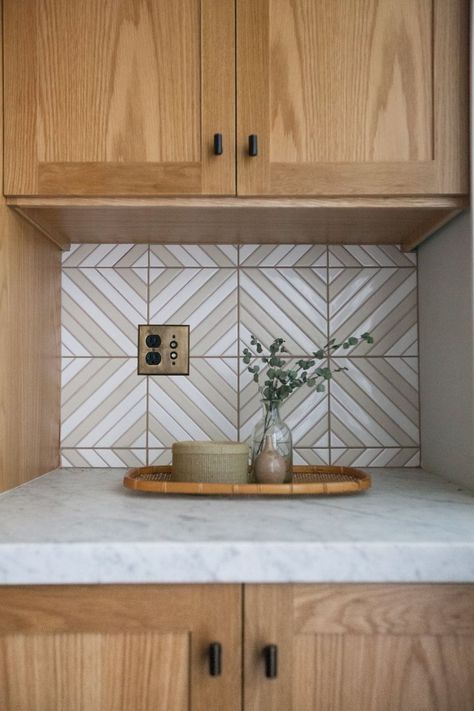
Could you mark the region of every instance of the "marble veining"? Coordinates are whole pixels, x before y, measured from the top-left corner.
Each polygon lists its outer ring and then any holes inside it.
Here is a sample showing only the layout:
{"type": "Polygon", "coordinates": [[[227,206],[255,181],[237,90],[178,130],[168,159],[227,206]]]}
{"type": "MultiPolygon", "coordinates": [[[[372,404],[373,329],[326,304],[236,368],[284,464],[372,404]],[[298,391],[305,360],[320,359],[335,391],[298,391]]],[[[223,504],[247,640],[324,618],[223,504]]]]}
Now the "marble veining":
{"type": "Polygon", "coordinates": [[[125,469],[59,469],[0,496],[0,584],[224,582],[474,582],[474,493],[420,469],[370,469],[374,483],[372,491],[359,495],[294,499],[163,497],[128,491],[121,486],[125,469]]]}

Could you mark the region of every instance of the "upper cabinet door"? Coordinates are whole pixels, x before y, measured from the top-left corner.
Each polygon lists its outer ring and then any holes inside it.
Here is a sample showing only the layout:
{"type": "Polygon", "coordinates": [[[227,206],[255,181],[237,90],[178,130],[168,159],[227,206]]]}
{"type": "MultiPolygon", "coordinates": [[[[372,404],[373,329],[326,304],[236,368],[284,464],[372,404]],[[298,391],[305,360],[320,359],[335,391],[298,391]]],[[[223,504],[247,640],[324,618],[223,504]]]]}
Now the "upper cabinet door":
{"type": "Polygon", "coordinates": [[[235,0],[4,0],[5,58],[5,194],[10,195],[142,196],[235,194],[235,0]],[[214,134],[222,134],[223,153],[216,156],[214,149],[214,134]]]}
{"type": "Polygon", "coordinates": [[[237,0],[238,194],[281,196],[462,194],[468,192],[468,0],[237,0]],[[249,134],[257,135],[258,155],[250,157],[247,142],[249,134]]]}

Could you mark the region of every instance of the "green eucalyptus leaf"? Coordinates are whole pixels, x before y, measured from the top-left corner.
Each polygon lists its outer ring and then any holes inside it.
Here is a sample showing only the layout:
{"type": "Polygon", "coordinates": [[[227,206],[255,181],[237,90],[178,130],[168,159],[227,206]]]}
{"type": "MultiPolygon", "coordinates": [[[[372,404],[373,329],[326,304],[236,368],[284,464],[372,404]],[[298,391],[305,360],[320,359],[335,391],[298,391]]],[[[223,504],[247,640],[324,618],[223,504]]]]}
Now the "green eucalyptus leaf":
{"type": "Polygon", "coordinates": [[[322,383],[318,383],[318,385],[316,387],[316,391],[319,392],[324,392],[325,390],[325,385],[322,383]]]}

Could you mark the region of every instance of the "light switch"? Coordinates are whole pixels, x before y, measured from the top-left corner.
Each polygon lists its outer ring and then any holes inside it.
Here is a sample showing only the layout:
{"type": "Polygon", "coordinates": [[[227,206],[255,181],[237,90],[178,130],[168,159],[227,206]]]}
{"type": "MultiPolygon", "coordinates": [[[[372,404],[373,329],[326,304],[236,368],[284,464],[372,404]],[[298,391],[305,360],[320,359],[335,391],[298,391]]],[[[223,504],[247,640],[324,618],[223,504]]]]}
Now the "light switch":
{"type": "Polygon", "coordinates": [[[189,325],[164,325],[138,325],[138,375],[189,375],[189,325]]]}

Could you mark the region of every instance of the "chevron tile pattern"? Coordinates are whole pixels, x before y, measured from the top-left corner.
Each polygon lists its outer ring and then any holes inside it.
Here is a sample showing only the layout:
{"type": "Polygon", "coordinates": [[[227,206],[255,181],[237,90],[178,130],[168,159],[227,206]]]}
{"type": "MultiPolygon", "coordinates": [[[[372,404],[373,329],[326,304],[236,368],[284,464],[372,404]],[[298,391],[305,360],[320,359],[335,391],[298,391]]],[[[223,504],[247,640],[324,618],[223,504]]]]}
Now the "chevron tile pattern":
{"type": "Polygon", "coordinates": [[[415,466],[419,465],[416,254],[404,254],[395,246],[362,245],[153,245],[113,244],[105,245],[74,245],[63,257],[62,355],[62,466],[130,467],[171,462],[171,444],[178,439],[248,440],[261,408],[256,386],[239,357],[243,344],[248,345],[252,332],[267,346],[277,335],[285,337],[290,358],[303,356],[332,337],[341,338],[370,329],[375,339],[374,345],[363,344],[334,354],[330,365],[349,368],[335,376],[326,394],[303,387],[282,407],[282,415],[292,430],[295,447],[294,462],[300,464],[335,464],[349,466],[415,466]],[[191,349],[190,376],[148,378],[136,375],[137,326],[141,323],[173,323],[190,324],[191,349]]]}
{"type": "Polygon", "coordinates": [[[233,269],[190,268],[150,268],[150,292],[149,317],[151,323],[190,324],[190,356],[238,356],[237,301],[237,271],[233,269]]]}
{"type": "Polygon", "coordinates": [[[249,244],[240,246],[240,256],[239,265],[245,267],[327,267],[327,248],[323,245],[309,245],[305,244],[295,245],[281,244],[283,245],[251,245],[249,244]]]}
{"type": "Polygon", "coordinates": [[[310,465],[314,466],[321,465],[328,465],[330,462],[330,451],[328,448],[318,449],[297,448],[294,450],[293,463],[297,465],[310,465]]]}
{"type": "Polygon", "coordinates": [[[403,253],[395,245],[330,245],[328,249],[328,267],[335,267],[412,267],[416,266],[416,253],[403,253]]]}
{"type": "Polygon", "coordinates": [[[136,355],[137,331],[138,324],[146,322],[147,312],[148,269],[140,268],[133,269],[129,268],[64,268],[62,274],[62,355],[67,356],[132,356],[136,355]]]}
{"type": "Polygon", "coordinates": [[[332,465],[342,466],[365,467],[416,467],[420,466],[420,456],[419,449],[415,448],[394,448],[367,448],[363,449],[359,448],[331,448],[331,461],[332,465]]]}
{"type": "Polygon", "coordinates": [[[172,449],[148,449],[148,464],[151,466],[164,466],[172,464],[172,449]]]}
{"type": "Polygon", "coordinates": [[[381,268],[328,268],[329,290],[329,333],[338,340],[343,338],[348,334],[360,334],[369,330],[374,338],[374,345],[362,344],[351,351],[351,355],[417,356],[417,277],[415,268],[405,268],[385,267],[381,268]]]}
{"type": "Polygon", "coordinates": [[[236,267],[238,263],[238,248],[234,245],[222,244],[224,245],[151,245],[150,250],[150,267],[197,267],[213,268],[222,267],[236,267]]]}
{"type": "Polygon", "coordinates": [[[62,448],[61,467],[128,467],[126,468],[146,466],[147,449],[132,449],[82,448],[70,449],[62,448]]]}
{"type": "Polygon", "coordinates": [[[331,447],[343,447],[356,448],[417,447],[419,439],[418,406],[418,379],[416,358],[360,358],[344,359],[333,359],[333,366],[349,368],[331,382],[330,393],[331,433],[331,447]]]}
{"type": "Polygon", "coordinates": [[[64,358],[62,372],[62,407],[61,436],[63,448],[92,449],[137,449],[146,448],[146,431],[147,381],[136,374],[136,358],[64,358]]]}
{"type": "Polygon", "coordinates": [[[163,449],[170,448],[175,440],[237,440],[237,412],[238,358],[217,359],[213,358],[200,358],[191,360],[189,376],[164,377],[151,379],[149,384],[148,417],[149,425],[148,446],[153,449],[163,449]]]}
{"type": "Polygon", "coordinates": [[[115,245],[111,244],[97,245],[89,244],[72,245],[69,252],[64,252],[62,261],[63,267],[102,268],[146,268],[149,266],[148,245],[121,244],[115,245]]]}
{"type": "MultiPolygon", "coordinates": [[[[281,416],[291,429],[293,440],[293,445],[299,448],[324,449],[329,447],[328,428],[328,393],[318,393],[315,389],[304,386],[297,390],[284,404],[281,409],[281,416]]],[[[262,407],[256,384],[245,366],[241,366],[240,383],[240,421],[239,440],[246,441],[251,435],[253,427],[262,415],[262,407]]],[[[288,359],[289,368],[295,361],[288,359]]],[[[262,381],[263,383],[265,371],[261,371],[263,375],[262,381]]]]}
{"type": "Polygon", "coordinates": [[[290,354],[302,355],[312,351],[316,345],[320,347],[327,342],[327,285],[326,270],[321,268],[301,268],[247,269],[240,269],[239,307],[240,311],[240,333],[242,345],[250,344],[250,337],[253,332],[265,344],[270,344],[277,335],[285,338],[290,354]]]}

